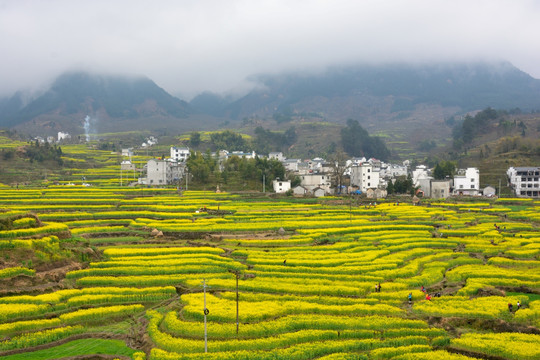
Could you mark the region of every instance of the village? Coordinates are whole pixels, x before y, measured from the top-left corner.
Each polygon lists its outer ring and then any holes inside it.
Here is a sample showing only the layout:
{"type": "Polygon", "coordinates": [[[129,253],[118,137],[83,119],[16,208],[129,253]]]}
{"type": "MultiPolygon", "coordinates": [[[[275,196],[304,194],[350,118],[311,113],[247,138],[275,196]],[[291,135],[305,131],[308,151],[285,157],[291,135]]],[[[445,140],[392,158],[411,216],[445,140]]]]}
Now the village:
{"type": "MultiPolygon", "coordinates": [[[[481,187],[480,172],[476,167],[470,167],[456,170],[453,175],[440,180],[434,177],[433,170],[424,165],[417,165],[413,168],[407,159],[400,164],[387,163],[374,158],[357,157],[346,160],[343,167],[319,157],[306,160],[285,157],[282,152],[272,152],[265,156],[258,155],[254,151],[250,152],[220,150],[211,154],[220,165],[229,158],[235,156],[248,159],[259,157],[280,161],[287,173],[286,179],[272,179],[274,193],[286,193],[296,196],[310,196],[321,197],[329,195],[364,195],[368,198],[375,199],[388,197],[389,188],[395,184],[397,179],[411,179],[414,190],[414,196],[418,198],[425,197],[437,199],[445,199],[451,196],[475,196],[496,197],[500,192],[500,184],[492,184],[481,187]],[[295,178],[300,179],[300,184],[292,185],[295,178]],[[336,177],[341,178],[337,182],[336,177]]],[[[138,184],[150,186],[162,186],[166,185],[189,186],[189,169],[185,164],[190,155],[190,148],[171,146],[170,157],[161,159],[150,159],[143,168],[138,171],[144,175],[138,178],[138,184]]],[[[507,171],[507,184],[513,191],[516,197],[538,198],[540,194],[540,167],[510,167],[507,171]]],[[[135,165],[129,160],[123,160],[121,164],[122,171],[136,171],[135,165]]],[[[122,156],[129,158],[133,155],[133,148],[122,149],[122,156]]]]}

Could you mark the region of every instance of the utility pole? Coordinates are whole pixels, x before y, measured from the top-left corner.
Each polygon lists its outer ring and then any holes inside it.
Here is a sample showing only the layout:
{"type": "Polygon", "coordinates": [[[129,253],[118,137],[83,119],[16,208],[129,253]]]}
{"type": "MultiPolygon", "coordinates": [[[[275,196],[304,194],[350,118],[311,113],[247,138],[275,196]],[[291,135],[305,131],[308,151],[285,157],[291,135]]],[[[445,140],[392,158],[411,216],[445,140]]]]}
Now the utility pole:
{"type": "Polygon", "coordinates": [[[236,276],[236,333],[238,338],[239,330],[239,293],[238,288],[239,288],[238,284],[239,280],[239,273],[237,270],[235,274],[236,276]]]}
{"type": "Polygon", "coordinates": [[[350,206],[350,221],[352,224],[352,195],[353,194],[349,193],[349,198],[350,202],[349,200],[350,206]]]}
{"type": "Polygon", "coordinates": [[[265,174],[263,171],[263,185],[262,183],[263,187],[263,193],[265,193],[265,174]]]}
{"type": "Polygon", "coordinates": [[[206,354],[207,352],[207,315],[209,312],[207,308],[206,307],[206,284],[205,279],[203,279],[203,283],[204,301],[204,311],[203,309],[204,317],[204,348],[206,354]]]}

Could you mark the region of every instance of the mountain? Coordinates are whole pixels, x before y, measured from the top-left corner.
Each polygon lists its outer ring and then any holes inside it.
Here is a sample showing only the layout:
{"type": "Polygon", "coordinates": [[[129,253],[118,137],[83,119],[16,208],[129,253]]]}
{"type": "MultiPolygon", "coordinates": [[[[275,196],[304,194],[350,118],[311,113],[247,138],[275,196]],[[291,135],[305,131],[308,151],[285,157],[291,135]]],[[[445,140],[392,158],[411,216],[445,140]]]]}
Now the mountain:
{"type": "Polygon", "coordinates": [[[185,119],[190,112],[189,107],[187,103],[172,96],[149,79],[144,77],[128,77],[99,75],[82,72],[70,72],[59,76],[54,82],[49,90],[23,107],[16,95],[8,100],[0,103],[0,126],[18,126],[26,129],[31,128],[35,131],[41,126],[48,130],[54,131],[60,128],[81,132],[82,122],[86,115],[100,119],[105,128],[114,128],[114,123],[125,123],[126,119],[134,123],[152,119],[174,120],[185,119]]]}
{"type": "Polygon", "coordinates": [[[13,95],[13,96],[0,99],[0,116],[6,118],[15,117],[16,115],[25,105],[23,94],[20,90],[13,95]]]}
{"type": "Polygon", "coordinates": [[[381,65],[362,65],[338,68],[332,68],[317,74],[301,74],[295,73],[275,75],[259,75],[252,78],[262,85],[235,102],[221,108],[221,112],[216,112],[217,99],[213,99],[212,114],[238,119],[255,116],[262,117],[271,117],[277,114],[295,113],[300,114],[318,114],[331,121],[343,122],[349,118],[363,119],[367,117],[374,118],[392,117],[403,112],[413,112],[421,106],[436,106],[448,109],[455,113],[459,113],[491,107],[501,109],[520,108],[524,110],[540,109],[540,80],[535,79],[508,63],[471,63],[420,65],[401,64],[381,65]]]}
{"type": "Polygon", "coordinates": [[[227,108],[233,101],[230,97],[224,97],[218,94],[206,91],[200,94],[193,98],[189,103],[193,110],[200,113],[205,113],[214,116],[219,117],[223,116],[224,113],[227,108]]]}

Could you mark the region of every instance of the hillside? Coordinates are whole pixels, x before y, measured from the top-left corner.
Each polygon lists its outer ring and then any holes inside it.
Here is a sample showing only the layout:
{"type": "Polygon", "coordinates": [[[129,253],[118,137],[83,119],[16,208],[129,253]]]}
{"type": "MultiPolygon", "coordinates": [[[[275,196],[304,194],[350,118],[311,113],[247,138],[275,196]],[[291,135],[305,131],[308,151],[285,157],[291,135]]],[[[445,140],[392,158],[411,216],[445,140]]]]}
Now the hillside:
{"type": "Polygon", "coordinates": [[[2,188],[0,207],[11,210],[0,213],[0,243],[3,255],[0,270],[0,357],[4,360],[27,359],[249,359],[258,360],[281,359],[303,360],[322,359],[508,360],[540,358],[539,227],[538,204],[531,199],[456,199],[411,205],[410,198],[378,200],[376,206],[361,197],[299,198],[247,192],[179,191],[174,187],[151,189],[103,185],[2,188]]]}
{"type": "Polygon", "coordinates": [[[499,111],[496,117],[486,122],[472,140],[458,149],[449,146],[438,150],[442,157],[458,161],[459,165],[463,167],[468,166],[478,167],[481,173],[481,186],[497,186],[500,179],[503,193],[510,194],[510,189],[505,189],[506,181],[506,170],[512,166],[537,166],[540,162],[540,114],[509,114],[499,111]]]}
{"type": "Polygon", "coordinates": [[[69,131],[75,133],[84,133],[82,128],[83,120],[87,115],[101,122],[100,126],[107,130],[122,127],[132,130],[131,125],[143,131],[144,124],[148,125],[157,120],[185,119],[190,112],[188,104],[172,96],[149,79],[142,77],[128,77],[99,75],[82,72],[72,72],[64,74],[57,78],[48,91],[31,101],[25,107],[17,94],[10,98],[0,103],[0,126],[15,127],[33,133],[48,134],[57,131],[69,131]]]}
{"type": "Polygon", "coordinates": [[[96,134],[131,131],[150,131],[160,136],[226,128],[238,130],[252,135],[257,125],[273,131],[284,131],[293,125],[297,129],[298,141],[288,149],[290,156],[322,155],[335,144],[339,146],[339,128],[349,119],[357,120],[370,134],[382,137],[396,158],[420,158],[436,152],[445,151],[452,142],[452,124],[449,119],[460,119],[468,113],[473,114],[487,107],[495,109],[519,109],[529,112],[540,108],[540,82],[508,63],[464,63],[454,64],[410,65],[406,64],[366,65],[332,68],[320,73],[295,73],[252,76],[253,81],[260,85],[239,99],[208,92],[204,92],[187,103],[170,95],[149,79],[99,75],[83,73],[67,73],[59,77],[48,91],[33,100],[21,92],[0,101],[0,127],[13,127],[22,133],[33,135],[55,135],[59,130],[80,136],[86,132],[83,127],[85,117],[90,115],[90,132],[96,134]],[[434,149],[426,149],[421,146],[426,141],[436,144],[434,149]]]}

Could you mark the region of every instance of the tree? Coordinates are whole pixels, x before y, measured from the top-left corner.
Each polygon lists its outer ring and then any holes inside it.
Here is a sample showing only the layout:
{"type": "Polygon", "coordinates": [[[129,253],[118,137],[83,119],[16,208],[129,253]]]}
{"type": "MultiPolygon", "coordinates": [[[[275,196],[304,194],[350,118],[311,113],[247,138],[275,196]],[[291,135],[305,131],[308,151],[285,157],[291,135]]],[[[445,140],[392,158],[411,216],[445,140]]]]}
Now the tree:
{"type": "Polygon", "coordinates": [[[371,156],[383,160],[387,160],[390,156],[390,152],[384,143],[381,138],[369,136],[368,132],[360,126],[357,120],[349,119],[345,128],[341,129],[341,139],[344,150],[351,156],[371,156]]]}
{"type": "Polygon", "coordinates": [[[414,188],[412,180],[410,176],[406,177],[400,177],[396,179],[393,185],[393,189],[395,194],[401,194],[414,193],[414,188]]]}
{"type": "Polygon", "coordinates": [[[344,180],[343,182],[344,176],[346,171],[349,167],[346,162],[347,159],[345,153],[342,151],[337,151],[329,156],[328,161],[331,165],[332,169],[332,185],[336,190],[338,194],[341,193],[342,186],[344,186],[344,180]]]}
{"type": "Polygon", "coordinates": [[[253,141],[253,145],[255,150],[259,153],[268,153],[272,151],[278,151],[283,150],[284,147],[288,147],[296,142],[297,138],[296,130],[294,126],[289,127],[284,133],[280,132],[274,132],[270,130],[264,128],[259,125],[255,130],[255,137],[253,141]]]}
{"type": "Polygon", "coordinates": [[[215,133],[210,134],[210,140],[213,145],[215,149],[225,149],[239,151],[249,151],[249,145],[243,137],[239,134],[229,130],[224,130],[226,131],[215,133]]]}
{"type": "Polygon", "coordinates": [[[198,132],[192,132],[190,135],[189,145],[192,147],[197,147],[201,142],[201,134],[198,132]]]}
{"type": "Polygon", "coordinates": [[[188,168],[190,173],[193,177],[193,180],[200,183],[205,183],[208,181],[210,173],[210,168],[208,164],[203,155],[199,152],[194,152],[192,151],[190,156],[187,160],[186,164],[188,168]]]}
{"type": "Polygon", "coordinates": [[[293,179],[290,179],[291,183],[291,189],[296,187],[300,185],[301,185],[301,180],[299,176],[296,175],[291,178],[293,179]]]}
{"type": "Polygon", "coordinates": [[[444,180],[448,175],[448,177],[452,177],[455,173],[456,167],[455,163],[450,161],[442,161],[438,163],[437,163],[435,167],[434,168],[433,175],[435,179],[440,180],[444,180]]]}
{"type": "Polygon", "coordinates": [[[386,189],[388,194],[393,194],[395,191],[393,182],[390,180],[389,179],[387,186],[387,188],[386,189]]]}

